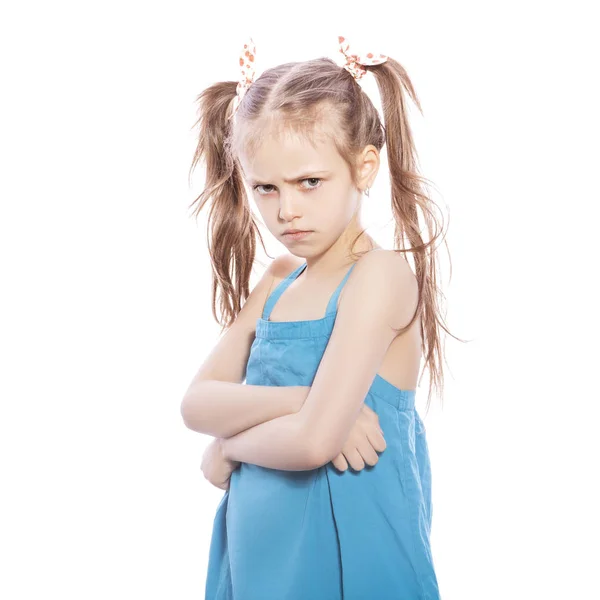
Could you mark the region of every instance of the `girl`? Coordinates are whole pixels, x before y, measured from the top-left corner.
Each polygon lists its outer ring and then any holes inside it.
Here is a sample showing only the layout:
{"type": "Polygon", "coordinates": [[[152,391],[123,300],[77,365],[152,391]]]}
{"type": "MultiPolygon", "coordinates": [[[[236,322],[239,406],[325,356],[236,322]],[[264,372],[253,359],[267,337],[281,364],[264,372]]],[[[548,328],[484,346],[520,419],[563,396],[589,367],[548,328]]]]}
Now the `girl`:
{"type": "Polygon", "coordinates": [[[213,269],[213,316],[227,331],[193,379],[181,404],[182,417],[189,428],[215,437],[203,456],[202,470],[209,481],[225,490],[214,520],[206,585],[206,600],[403,600],[440,598],[429,541],[432,514],[430,464],[424,426],[414,406],[421,352],[431,373],[428,407],[433,384],[441,391],[441,319],[437,303],[435,239],[423,242],[417,208],[431,234],[434,204],[424,192],[415,166],[416,155],[405,111],[404,88],[420,109],[409,78],[399,62],[382,55],[355,56],[340,36],[340,49],[347,61],[342,68],[329,58],[274,66],[254,81],[255,49],[250,39],[241,57],[241,82],[216,83],[199,94],[199,141],[191,169],[202,159],[206,165],[206,187],[197,200],[197,212],[211,199],[209,247],[213,269]],[[381,249],[360,226],[361,202],[376,178],[383,144],[387,146],[397,250],[381,249]],[[266,227],[290,252],[274,260],[250,294],[248,290],[257,236],[265,248],[246,194],[251,192],[266,227]],[[373,104],[357,82],[369,70],[375,75],[382,98],[385,129],[373,104]],[[415,274],[406,259],[408,251],[414,256],[415,274]],[[218,290],[221,321],[215,311],[218,290]]]}

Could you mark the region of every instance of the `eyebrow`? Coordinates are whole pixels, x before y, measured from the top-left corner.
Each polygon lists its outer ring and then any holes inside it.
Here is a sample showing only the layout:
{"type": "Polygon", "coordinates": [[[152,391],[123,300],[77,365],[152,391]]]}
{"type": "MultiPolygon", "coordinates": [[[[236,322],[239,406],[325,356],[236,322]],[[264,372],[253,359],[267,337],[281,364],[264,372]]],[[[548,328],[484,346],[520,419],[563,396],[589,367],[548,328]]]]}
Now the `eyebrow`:
{"type": "MultiPolygon", "coordinates": [[[[293,183],[300,180],[309,178],[314,177],[318,175],[329,174],[329,171],[311,171],[306,173],[305,173],[290,179],[284,179],[284,182],[289,183],[293,183]]],[[[257,178],[249,178],[252,185],[260,184],[261,180],[257,178]]]]}

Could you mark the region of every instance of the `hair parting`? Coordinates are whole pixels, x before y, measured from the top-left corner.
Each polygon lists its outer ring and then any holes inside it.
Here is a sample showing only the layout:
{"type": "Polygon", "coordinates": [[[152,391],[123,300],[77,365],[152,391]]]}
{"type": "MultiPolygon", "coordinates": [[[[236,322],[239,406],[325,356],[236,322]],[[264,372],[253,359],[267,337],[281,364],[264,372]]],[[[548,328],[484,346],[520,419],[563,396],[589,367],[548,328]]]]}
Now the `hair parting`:
{"type": "MultiPolygon", "coordinates": [[[[212,289],[212,310],[215,320],[225,329],[233,323],[249,293],[249,280],[255,258],[257,238],[266,249],[249,203],[238,157],[241,151],[250,152],[260,144],[266,131],[303,133],[309,141],[314,138],[316,127],[331,139],[348,166],[355,185],[358,175],[354,159],[364,147],[371,144],[379,151],[386,145],[391,187],[391,208],[394,221],[394,251],[412,255],[419,293],[417,306],[409,325],[398,330],[399,334],[405,331],[420,317],[424,361],[423,370],[429,368],[430,382],[427,406],[428,411],[434,387],[442,399],[444,354],[441,329],[458,340],[448,329],[443,318],[443,295],[437,283],[439,269],[437,248],[440,241],[446,244],[443,221],[436,215],[438,208],[428,191],[428,180],[419,174],[418,159],[406,108],[406,95],[423,112],[409,76],[400,63],[390,57],[384,63],[364,67],[374,75],[382,101],[383,124],[375,106],[352,75],[329,58],[323,57],[308,61],[285,63],[267,70],[248,89],[234,116],[230,119],[237,81],[218,82],[203,90],[197,98],[198,110],[198,140],[189,173],[202,161],[206,169],[205,188],[192,203],[196,217],[210,200],[207,236],[213,276],[212,289]],[[421,221],[427,234],[423,238],[421,221]]],[[[352,249],[363,234],[364,230],[354,240],[352,249]]],[[[362,255],[352,251],[354,258],[362,255]]]]}

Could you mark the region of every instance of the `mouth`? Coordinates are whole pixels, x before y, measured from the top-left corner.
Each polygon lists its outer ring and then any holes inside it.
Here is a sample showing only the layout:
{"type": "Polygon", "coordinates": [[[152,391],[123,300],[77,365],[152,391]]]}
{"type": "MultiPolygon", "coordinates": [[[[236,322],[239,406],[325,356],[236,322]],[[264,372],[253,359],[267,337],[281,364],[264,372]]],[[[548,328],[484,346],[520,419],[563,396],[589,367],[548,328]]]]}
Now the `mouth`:
{"type": "Polygon", "coordinates": [[[287,239],[298,240],[303,239],[313,232],[309,230],[289,230],[283,234],[283,237],[287,239]]]}

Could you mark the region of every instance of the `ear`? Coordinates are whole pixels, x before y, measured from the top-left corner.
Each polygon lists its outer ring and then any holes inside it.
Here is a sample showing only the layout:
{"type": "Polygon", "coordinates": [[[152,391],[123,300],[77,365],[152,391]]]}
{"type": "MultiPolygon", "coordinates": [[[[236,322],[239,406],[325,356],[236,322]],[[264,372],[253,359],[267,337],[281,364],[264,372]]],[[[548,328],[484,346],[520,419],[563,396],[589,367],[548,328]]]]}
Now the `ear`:
{"type": "Polygon", "coordinates": [[[358,179],[357,177],[358,186],[361,192],[368,188],[372,187],[378,171],[380,163],[380,159],[379,152],[375,146],[371,145],[367,145],[359,155],[357,159],[357,169],[358,179]]]}

